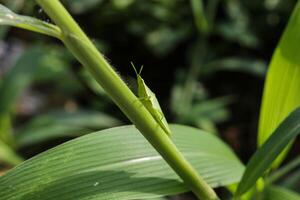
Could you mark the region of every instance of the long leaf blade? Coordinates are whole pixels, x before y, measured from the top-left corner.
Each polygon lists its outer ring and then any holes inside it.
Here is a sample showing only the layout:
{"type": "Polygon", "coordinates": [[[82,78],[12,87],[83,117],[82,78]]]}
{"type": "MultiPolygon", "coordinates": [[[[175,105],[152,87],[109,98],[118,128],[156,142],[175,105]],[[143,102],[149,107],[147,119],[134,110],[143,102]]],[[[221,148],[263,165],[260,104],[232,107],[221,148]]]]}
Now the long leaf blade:
{"type": "Polygon", "coordinates": [[[300,198],[300,194],[297,193],[291,190],[281,187],[276,186],[272,186],[268,188],[267,187],[265,194],[265,199],[268,200],[299,200],[300,198]]]}
{"type": "Polygon", "coordinates": [[[280,182],[282,183],[280,183],[283,187],[287,188],[292,189],[300,193],[300,169],[298,169],[293,172],[288,175],[290,176],[285,177],[285,179],[280,182]]]}
{"type": "Polygon", "coordinates": [[[23,90],[31,83],[36,71],[38,62],[40,62],[40,59],[43,53],[39,47],[34,47],[29,49],[24,53],[21,56],[16,62],[14,66],[6,73],[1,83],[0,88],[0,96],[1,94],[0,103],[0,139],[8,144],[12,143],[12,137],[10,133],[10,116],[13,109],[15,103],[17,99],[23,90]]]}
{"type": "Polygon", "coordinates": [[[300,108],[289,115],[280,125],[270,137],[256,152],[252,157],[246,167],[246,169],[241,181],[239,184],[236,194],[239,195],[243,194],[255,184],[259,177],[261,177],[264,173],[270,167],[272,163],[284,149],[300,132],[300,108]]]}
{"type": "MultiPolygon", "coordinates": [[[[187,189],[181,180],[142,136],[138,132],[134,126],[124,126],[117,128],[109,129],[81,137],[66,143],[33,158],[16,167],[2,177],[0,177],[0,197],[7,200],[18,199],[26,200],[27,199],[33,200],[42,198],[46,200],[59,198],[60,200],[69,199],[79,200],[87,199],[91,200],[95,199],[99,200],[106,199],[138,199],[153,198],[161,196],[175,194],[187,191],[187,189]]],[[[212,135],[193,128],[176,125],[171,126],[173,135],[172,139],[185,156],[193,165],[211,186],[217,187],[239,181],[244,169],[243,166],[230,149],[216,137],[212,135]]]]}
{"type": "Polygon", "coordinates": [[[24,160],[19,156],[6,144],[0,140],[0,162],[4,162],[14,166],[15,165],[19,164],[24,160]]]}
{"type": "Polygon", "coordinates": [[[40,59],[44,54],[41,48],[37,47],[32,47],[34,48],[29,49],[21,55],[21,57],[17,60],[15,65],[7,73],[3,79],[2,83],[0,86],[0,92],[1,96],[0,101],[0,113],[6,113],[11,112],[13,106],[21,92],[31,83],[36,71],[39,61],[40,63],[40,59]]]}
{"type": "MultiPolygon", "coordinates": [[[[264,90],[263,99],[261,110],[259,126],[258,145],[261,146],[284,119],[295,109],[300,106],[300,58],[299,54],[300,50],[300,2],[298,1],[291,17],[272,58],[268,73],[264,90]]],[[[274,167],[278,166],[285,156],[283,153],[273,165],[274,167]]]]}
{"type": "Polygon", "coordinates": [[[1,4],[0,5],[0,25],[8,25],[17,27],[21,28],[40,33],[44,34],[61,39],[61,31],[57,26],[31,17],[19,15],[13,12],[1,4]]]}
{"type": "Polygon", "coordinates": [[[286,164],[286,165],[281,168],[277,170],[272,174],[268,177],[268,182],[271,183],[272,183],[283,177],[296,168],[300,166],[300,156],[297,157],[290,162],[286,164]]]}
{"type": "Polygon", "coordinates": [[[32,145],[49,140],[58,138],[67,137],[75,137],[80,136],[84,134],[90,133],[94,131],[106,128],[118,126],[122,124],[119,120],[107,114],[99,112],[84,110],[79,110],[74,112],[65,112],[61,111],[51,112],[44,115],[40,115],[29,122],[23,127],[16,132],[15,137],[16,142],[19,147],[24,146],[32,145]]]}

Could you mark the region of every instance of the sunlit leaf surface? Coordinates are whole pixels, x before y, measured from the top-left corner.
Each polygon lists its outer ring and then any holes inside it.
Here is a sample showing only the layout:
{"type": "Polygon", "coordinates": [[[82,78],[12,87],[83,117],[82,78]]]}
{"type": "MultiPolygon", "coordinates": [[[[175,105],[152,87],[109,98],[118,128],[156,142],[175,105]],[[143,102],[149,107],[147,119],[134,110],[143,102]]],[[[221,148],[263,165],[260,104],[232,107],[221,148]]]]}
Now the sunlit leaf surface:
{"type": "MultiPolygon", "coordinates": [[[[258,141],[259,146],[263,144],[280,123],[296,108],[300,105],[300,2],[298,2],[294,10],[292,15],[272,58],[265,85],[260,119],[258,141]]],[[[276,164],[277,166],[283,158],[283,155],[276,164]]]]}
{"type": "MultiPolygon", "coordinates": [[[[84,136],[66,143],[39,155],[21,164],[0,178],[0,197],[7,200],[18,199],[26,200],[45,199],[58,199],[62,200],[71,199],[95,199],[99,200],[106,199],[136,199],[153,198],[161,196],[180,193],[188,190],[181,180],[142,136],[134,126],[125,126],[117,128],[109,129],[84,136]]],[[[181,151],[211,186],[216,187],[233,183],[239,181],[243,172],[244,167],[229,148],[220,140],[216,137],[210,134],[196,129],[178,125],[172,125],[172,139],[181,151]]]]}

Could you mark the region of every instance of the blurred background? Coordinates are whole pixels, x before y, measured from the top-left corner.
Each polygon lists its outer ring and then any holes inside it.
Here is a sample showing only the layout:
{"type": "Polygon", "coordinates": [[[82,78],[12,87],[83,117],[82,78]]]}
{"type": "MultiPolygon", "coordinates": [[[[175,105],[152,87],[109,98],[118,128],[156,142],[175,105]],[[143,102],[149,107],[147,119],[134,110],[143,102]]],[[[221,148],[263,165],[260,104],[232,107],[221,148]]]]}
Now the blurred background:
{"type": "MultiPolygon", "coordinates": [[[[136,67],[144,66],[142,76],[149,87],[155,92],[168,121],[198,127],[218,136],[231,146],[243,161],[247,161],[256,148],[257,125],[263,86],[268,63],[297,0],[205,0],[123,0],[62,0],[67,8],[109,61],[134,91],[136,86],[134,71],[129,62],[134,62],[136,67]]],[[[26,159],[72,138],[94,131],[130,123],[126,118],[105,94],[102,90],[59,41],[49,37],[18,29],[0,26],[0,122],[2,119],[2,129],[14,133],[16,149],[21,156],[26,159]]],[[[51,23],[46,14],[36,4],[34,0],[0,0],[1,3],[18,13],[32,16],[51,23]]],[[[9,169],[12,165],[1,163],[0,172],[9,169]]],[[[299,153],[299,145],[294,145],[294,153],[299,153]]]]}

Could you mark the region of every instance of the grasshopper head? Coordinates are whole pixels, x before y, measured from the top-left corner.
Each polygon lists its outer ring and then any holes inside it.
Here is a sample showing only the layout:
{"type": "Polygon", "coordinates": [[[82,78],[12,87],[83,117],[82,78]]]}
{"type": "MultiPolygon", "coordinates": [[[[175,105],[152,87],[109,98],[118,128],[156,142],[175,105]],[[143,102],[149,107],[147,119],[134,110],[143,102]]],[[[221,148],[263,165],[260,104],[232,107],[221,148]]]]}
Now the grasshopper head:
{"type": "Polygon", "coordinates": [[[131,64],[136,74],[137,78],[138,94],[139,97],[147,97],[147,87],[144,82],[144,81],[141,76],[141,73],[143,69],[143,67],[142,65],[139,71],[139,73],[132,62],[131,63],[131,64]]]}

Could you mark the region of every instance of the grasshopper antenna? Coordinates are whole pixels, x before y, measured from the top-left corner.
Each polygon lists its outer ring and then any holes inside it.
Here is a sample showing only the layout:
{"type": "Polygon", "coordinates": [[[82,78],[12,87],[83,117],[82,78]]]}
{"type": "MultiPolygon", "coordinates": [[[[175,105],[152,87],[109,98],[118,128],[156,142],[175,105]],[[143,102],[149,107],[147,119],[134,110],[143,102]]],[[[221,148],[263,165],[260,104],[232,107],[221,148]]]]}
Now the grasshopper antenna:
{"type": "Polygon", "coordinates": [[[143,69],[144,66],[142,65],[139,72],[139,74],[140,76],[143,69]]]}
{"type": "Polygon", "coordinates": [[[132,61],[131,64],[136,74],[137,75],[141,75],[141,73],[143,69],[143,64],[141,67],[139,71],[139,73],[137,70],[134,64],[133,63],[132,61]]]}
{"type": "Polygon", "coordinates": [[[138,73],[136,69],[134,64],[132,63],[134,62],[130,62],[137,76],[138,74],[138,73]]]}

